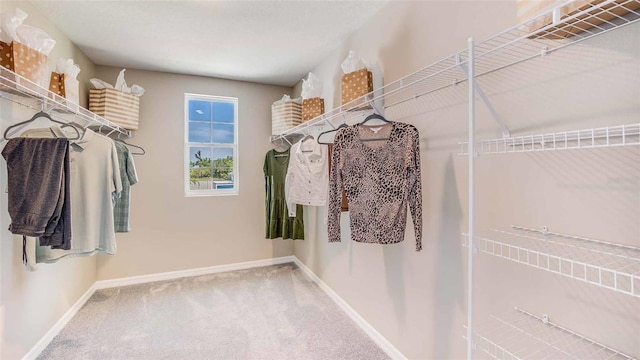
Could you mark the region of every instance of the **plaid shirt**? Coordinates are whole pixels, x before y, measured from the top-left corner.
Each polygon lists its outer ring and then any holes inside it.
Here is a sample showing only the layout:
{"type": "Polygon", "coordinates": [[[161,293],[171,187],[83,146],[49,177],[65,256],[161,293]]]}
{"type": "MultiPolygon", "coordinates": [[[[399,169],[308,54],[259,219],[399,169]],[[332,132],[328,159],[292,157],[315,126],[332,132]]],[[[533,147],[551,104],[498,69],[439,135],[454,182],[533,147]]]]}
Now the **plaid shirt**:
{"type": "Polygon", "coordinates": [[[123,190],[115,201],[114,214],[115,232],[131,232],[129,219],[130,207],[130,194],[131,186],[137,183],[138,179],[134,163],[133,158],[127,146],[117,141],[114,141],[118,157],[120,171],[123,190]]]}

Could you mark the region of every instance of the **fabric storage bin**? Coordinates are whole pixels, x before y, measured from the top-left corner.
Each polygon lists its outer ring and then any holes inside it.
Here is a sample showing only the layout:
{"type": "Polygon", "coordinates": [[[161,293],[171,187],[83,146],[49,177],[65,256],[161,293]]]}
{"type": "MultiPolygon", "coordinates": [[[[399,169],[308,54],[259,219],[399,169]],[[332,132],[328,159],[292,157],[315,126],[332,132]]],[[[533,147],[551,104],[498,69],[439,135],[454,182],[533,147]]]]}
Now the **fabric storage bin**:
{"type": "MultiPolygon", "coordinates": [[[[597,16],[593,16],[588,12],[584,15],[574,19],[569,20],[565,23],[573,26],[551,27],[544,32],[531,37],[533,38],[560,39],[569,37],[602,24],[606,21],[612,20],[619,16],[623,16],[629,12],[640,8],[640,4],[623,0],[616,0],[602,7],[602,9],[597,11],[597,16]]],[[[563,5],[567,1],[551,0],[516,0],[517,14],[517,19],[520,24],[538,15],[555,7],[563,5]]],[[[605,1],[606,0],[575,0],[559,8],[559,15],[561,20],[586,10],[605,1]]],[[[553,15],[549,13],[536,21],[525,26],[524,30],[528,32],[533,32],[549,25],[553,23],[553,15]]]]}
{"type": "MultiPolygon", "coordinates": [[[[353,72],[342,75],[341,88],[341,101],[342,105],[346,105],[350,102],[363,96],[373,91],[373,80],[371,71],[365,68],[353,72]]],[[[370,108],[369,104],[363,101],[360,103],[348,104],[349,108],[358,107],[359,109],[370,108]]]]}
{"type": "Polygon", "coordinates": [[[277,102],[272,105],[272,135],[278,135],[285,131],[302,123],[302,105],[295,101],[286,101],[284,102],[277,102]]]}
{"type": "MultiPolygon", "coordinates": [[[[0,41],[0,66],[5,68],[35,83],[44,89],[42,92],[40,89],[33,89],[40,93],[46,93],[48,78],[47,55],[43,54],[20,43],[14,41],[9,44],[4,42],[0,41]]],[[[28,84],[21,84],[24,85],[28,87],[28,84]]]]}
{"type": "Polygon", "coordinates": [[[323,114],[324,114],[324,99],[317,97],[315,98],[304,99],[302,105],[302,121],[307,121],[312,119],[323,114]]]}
{"type": "Polygon", "coordinates": [[[122,127],[128,130],[137,130],[139,117],[139,97],[135,95],[122,92],[118,90],[109,88],[103,89],[90,89],[89,110],[122,127]]]}

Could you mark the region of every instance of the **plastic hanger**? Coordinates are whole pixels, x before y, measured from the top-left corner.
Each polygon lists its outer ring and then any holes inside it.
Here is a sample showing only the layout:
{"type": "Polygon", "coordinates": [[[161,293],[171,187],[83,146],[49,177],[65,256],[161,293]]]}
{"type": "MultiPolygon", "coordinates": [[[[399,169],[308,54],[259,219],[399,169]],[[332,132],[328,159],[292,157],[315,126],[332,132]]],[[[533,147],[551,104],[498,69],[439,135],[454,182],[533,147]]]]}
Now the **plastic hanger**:
{"type": "Polygon", "coordinates": [[[289,156],[288,149],[284,152],[280,153],[276,150],[274,148],[274,157],[287,157],[289,156]]]}
{"type": "Polygon", "coordinates": [[[277,140],[277,144],[275,144],[275,150],[278,152],[283,152],[287,150],[289,148],[288,143],[285,138],[280,138],[277,140]]]}
{"type": "Polygon", "coordinates": [[[145,155],[146,153],[145,149],[143,147],[129,143],[121,139],[117,138],[112,140],[120,142],[127,146],[139,149],[142,152],[131,152],[132,155],[145,155]]]}
{"type": "Polygon", "coordinates": [[[80,132],[76,126],[63,122],[54,119],[47,113],[43,111],[39,111],[30,119],[10,126],[6,129],[3,136],[5,140],[11,140],[7,136],[10,130],[17,127],[27,124],[41,117],[46,118],[55,123],[61,124],[62,128],[67,127],[72,127],[75,131],[77,135],[75,138],[69,138],[69,140],[78,140],[81,136],[80,132]]]}
{"type": "MultiPolygon", "coordinates": [[[[369,121],[374,120],[380,120],[387,124],[379,124],[382,126],[393,123],[392,122],[392,121],[387,120],[385,117],[375,112],[374,113],[366,117],[362,122],[358,123],[358,126],[363,125],[369,121]]],[[[373,141],[380,141],[387,140],[390,138],[388,137],[384,137],[380,138],[376,138],[362,139],[360,140],[364,142],[373,141]]]]}
{"type": "Polygon", "coordinates": [[[368,116],[361,122],[357,125],[363,125],[369,121],[372,120],[377,119],[382,121],[386,123],[391,123],[391,122],[381,115],[378,114],[374,112],[374,113],[368,116]]]}
{"type": "Polygon", "coordinates": [[[301,149],[302,149],[301,152],[306,153],[310,153],[314,151],[312,150],[304,150],[303,145],[304,142],[308,140],[314,140],[314,137],[311,135],[308,134],[305,136],[299,141],[301,149]]]}
{"type": "Polygon", "coordinates": [[[146,153],[145,149],[143,147],[129,143],[120,138],[120,133],[118,133],[118,137],[112,140],[120,142],[127,146],[139,149],[142,152],[131,152],[132,155],[145,155],[146,153]]]}
{"type": "Polygon", "coordinates": [[[333,144],[330,142],[324,142],[320,141],[320,139],[323,135],[338,131],[338,130],[347,126],[346,124],[342,123],[337,128],[322,132],[317,137],[317,143],[320,144],[328,145],[333,144]]]}

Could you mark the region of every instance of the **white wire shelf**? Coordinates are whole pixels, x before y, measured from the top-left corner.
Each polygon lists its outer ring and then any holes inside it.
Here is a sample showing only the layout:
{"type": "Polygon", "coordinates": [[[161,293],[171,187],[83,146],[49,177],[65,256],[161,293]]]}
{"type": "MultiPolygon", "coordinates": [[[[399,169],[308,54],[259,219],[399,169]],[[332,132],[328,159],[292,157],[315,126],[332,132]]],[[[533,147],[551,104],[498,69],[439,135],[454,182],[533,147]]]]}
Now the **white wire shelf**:
{"type": "MultiPolygon", "coordinates": [[[[640,123],[615,126],[550,133],[477,141],[475,150],[478,155],[550,151],[584,149],[630,146],[640,145],[640,123]]],[[[459,155],[468,155],[469,147],[469,142],[461,142],[459,155]]]]}
{"type": "Polygon", "coordinates": [[[68,122],[84,123],[89,126],[109,129],[113,132],[117,132],[130,137],[129,131],[106,119],[74,103],[5,68],[0,67],[0,97],[7,100],[11,101],[36,111],[44,111],[55,114],[61,120],[68,122]]]}
{"type": "MultiPolygon", "coordinates": [[[[580,10],[553,23],[548,23],[555,10],[570,3],[570,1],[555,9],[551,9],[525,22],[515,26],[489,39],[475,45],[475,77],[481,77],[505,68],[534,58],[548,55],[560,49],[639,21],[640,17],[640,0],[607,0],[585,5],[580,10]]],[[[450,87],[466,82],[468,50],[465,49],[384,86],[360,98],[332,109],[326,113],[277,135],[271,137],[272,142],[290,135],[305,133],[314,125],[328,125],[334,128],[354,117],[362,116],[363,103],[373,104],[380,110],[400,105],[450,87]]]]}
{"type": "MultiPolygon", "coordinates": [[[[474,246],[478,251],[504,259],[580,281],[612,290],[624,294],[640,298],[640,248],[603,241],[563,234],[512,226],[513,231],[505,231],[492,229],[488,235],[474,235],[474,246]]],[[[463,246],[468,246],[468,235],[463,233],[463,246]]]]}
{"type": "Polygon", "coordinates": [[[491,315],[487,321],[478,324],[475,328],[473,341],[477,349],[481,350],[495,359],[521,360],[525,359],[548,360],[574,359],[579,360],[603,359],[620,360],[634,360],[634,358],[550,321],[544,316],[540,317],[521,309],[517,309],[503,316],[497,316],[491,315]]]}

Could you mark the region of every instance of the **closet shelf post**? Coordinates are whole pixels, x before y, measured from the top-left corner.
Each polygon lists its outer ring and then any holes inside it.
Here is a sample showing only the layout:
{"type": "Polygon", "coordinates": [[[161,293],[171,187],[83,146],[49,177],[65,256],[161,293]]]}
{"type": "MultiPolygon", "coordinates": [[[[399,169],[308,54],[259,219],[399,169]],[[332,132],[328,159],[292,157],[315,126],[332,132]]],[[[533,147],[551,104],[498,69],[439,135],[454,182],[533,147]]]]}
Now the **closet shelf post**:
{"type": "Polygon", "coordinates": [[[465,64],[461,61],[460,54],[456,54],[456,62],[460,67],[463,72],[469,80],[474,82],[475,91],[487,108],[500,129],[504,138],[510,138],[510,131],[501,118],[496,110],[479,85],[475,80],[475,78],[469,78],[469,72],[465,64]]]}
{"type": "Polygon", "coordinates": [[[474,245],[475,195],[475,155],[475,107],[474,54],[474,42],[472,38],[468,38],[468,56],[467,67],[468,89],[469,104],[468,109],[468,129],[469,150],[468,161],[469,181],[468,185],[469,197],[468,204],[469,212],[468,216],[469,246],[467,255],[468,259],[467,284],[467,292],[468,296],[467,303],[467,360],[473,360],[473,351],[475,347],[474,341],[473,312],[473,283],[474,245]]]}

